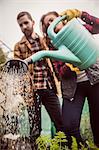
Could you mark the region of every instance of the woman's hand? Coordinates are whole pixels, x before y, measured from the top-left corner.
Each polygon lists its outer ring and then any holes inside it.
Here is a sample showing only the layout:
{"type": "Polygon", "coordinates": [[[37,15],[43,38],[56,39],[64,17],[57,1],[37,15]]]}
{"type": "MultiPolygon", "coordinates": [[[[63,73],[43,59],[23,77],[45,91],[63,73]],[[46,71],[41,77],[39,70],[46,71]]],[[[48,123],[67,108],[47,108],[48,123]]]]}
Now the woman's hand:
{"type": "Polygon", "coordinates": [[[68,9],[60,13],[60,16],[62,16],[66,15],[67,17],[67,19],[68,21],[74,18],[81,17],[82,12],[77,9],[68,9]]]}

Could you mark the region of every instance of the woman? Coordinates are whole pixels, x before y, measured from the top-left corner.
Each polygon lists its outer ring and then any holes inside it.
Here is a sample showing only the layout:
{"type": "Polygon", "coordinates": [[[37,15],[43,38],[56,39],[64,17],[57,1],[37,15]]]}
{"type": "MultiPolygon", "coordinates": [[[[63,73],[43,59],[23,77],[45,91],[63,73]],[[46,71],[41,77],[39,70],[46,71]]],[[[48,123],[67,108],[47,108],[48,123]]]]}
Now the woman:
{"type": "MultiPolygon", "coordinates": [[[[89,68],[85,70],[76,73],[75,71],[71,71],[70,67],[70,64],[66,64],[62,62],[54,62],[55,67],[57,68],[62,80],[61,79],[62,84],[62,88],[63,104],[62,108],[64,125],[64,131],[67,135],[69,148],[71,148],[71,142],[72,144],[71,136],[73,136],[76,138],[78,145],[78,149],[82,148],[80,143],[84,144],[84,142],[86,147],[87,146],[83,139],[82,138],[80,134],[80,123],[82,111],[86,96],[89,104],[90,120],[91,125],[93,134],[94,142],[97,147],[99,147],[99,130],[98,126],[99,119],[97,115],[99,112],[99,65],[99,61],[97,60],[96,64],[93,65],[89,68]]],[[[58,24],[55,29],[55,32],[57,32],[63,27],[64,23],[65,23],[75,17],[79,17],[81,19],[85,22],[84,26],[93,34],[95,34],[99,33],[99,19],[95,17],[88,14],[89,13],[79,11],[79,10],[74,9],[72,10],[68,10],[64,11],[61,15],[67,15],[67,20],[58,24]]],[[[48,12],[47,14],[43,15],[40,22],[41,22],[41,28],[48,47],[50,48],[48,49],[55,49],[51,43],[49,38],[47,34],[47,29],[48,27],[55,18],[59,16],[56,12],[48,12]]]]}

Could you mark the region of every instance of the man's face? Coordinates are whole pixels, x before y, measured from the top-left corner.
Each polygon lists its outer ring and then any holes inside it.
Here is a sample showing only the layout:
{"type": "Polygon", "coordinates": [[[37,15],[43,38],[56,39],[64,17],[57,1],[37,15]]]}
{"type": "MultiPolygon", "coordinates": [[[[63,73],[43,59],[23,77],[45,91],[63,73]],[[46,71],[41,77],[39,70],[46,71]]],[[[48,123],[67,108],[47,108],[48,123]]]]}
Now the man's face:
{"type": "Polygon", "coordinates": [[[23,16],[18,19],[18,23],[20,27],[22,32],[23,32],[26,37],[32,36],[31,35],[33,32],[34,21],[30,20],[27,15],[25,15],[23,16]]]}

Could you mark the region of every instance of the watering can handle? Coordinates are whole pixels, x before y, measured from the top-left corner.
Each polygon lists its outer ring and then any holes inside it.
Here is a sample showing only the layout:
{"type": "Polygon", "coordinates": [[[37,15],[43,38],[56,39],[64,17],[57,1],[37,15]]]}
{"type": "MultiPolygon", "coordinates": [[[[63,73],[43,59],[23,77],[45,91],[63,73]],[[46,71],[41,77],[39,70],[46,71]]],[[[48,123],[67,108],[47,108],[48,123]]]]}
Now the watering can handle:
{"type": "Polygon", "coordinates": [[[49,37],[51,38],[49,39],[54,39],[56,37],[56,33],[54,31],[55,26],[62,20],[66,18],[67,16],[65,14],[64,16],[60,17],[62,16],[57,17],[51,24],[48,28],[47,32],[49,37]]]}

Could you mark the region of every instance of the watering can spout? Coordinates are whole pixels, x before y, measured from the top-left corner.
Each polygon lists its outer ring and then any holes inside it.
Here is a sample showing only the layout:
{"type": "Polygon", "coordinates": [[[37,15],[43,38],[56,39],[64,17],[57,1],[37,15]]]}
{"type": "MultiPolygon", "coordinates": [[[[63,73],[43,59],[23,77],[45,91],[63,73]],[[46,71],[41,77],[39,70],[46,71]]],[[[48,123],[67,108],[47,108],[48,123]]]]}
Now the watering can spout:
{"type": "Polygon", "coordinates": [[[55,50],[51,51],[44,50],[36,53],[31,56],[30,59],[32,60],[32,64],[33,63],[37,61],[42,60],[40,59],[47,57],[45,58],[49,58],[65,62],[70,63],[72,63],[76,65],[82,62],[73,54],[73,53],[68,50],[68,48],[67,48],[63,45],[62,44],[59,48],[59,50],[55,50]]]}

